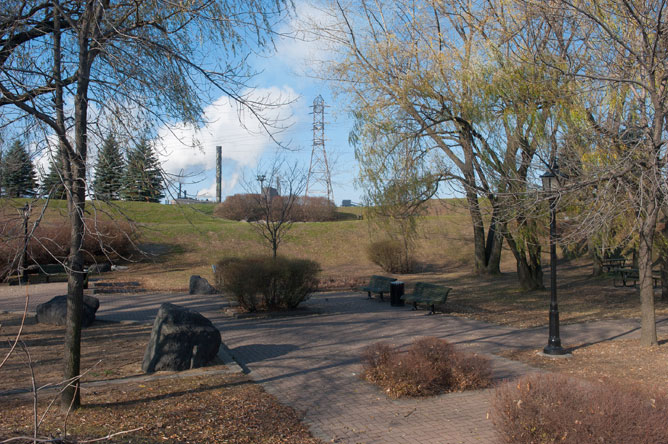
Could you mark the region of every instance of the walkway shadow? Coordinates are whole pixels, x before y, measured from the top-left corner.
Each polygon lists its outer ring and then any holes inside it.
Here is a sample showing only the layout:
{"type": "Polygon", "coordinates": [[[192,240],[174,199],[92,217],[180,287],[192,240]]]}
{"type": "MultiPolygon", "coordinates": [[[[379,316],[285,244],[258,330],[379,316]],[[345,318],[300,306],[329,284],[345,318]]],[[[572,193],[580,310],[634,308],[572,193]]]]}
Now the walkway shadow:
{"type": "Polygon", "coordinates": [[[273,344],[269,345],[263,344],[249,344],[230,349],[230,351],[236,360],[240,363],[247,364],[262,361],[284,355],[296,350],[300,348],[298,346],[291,344],[273,344]]]}

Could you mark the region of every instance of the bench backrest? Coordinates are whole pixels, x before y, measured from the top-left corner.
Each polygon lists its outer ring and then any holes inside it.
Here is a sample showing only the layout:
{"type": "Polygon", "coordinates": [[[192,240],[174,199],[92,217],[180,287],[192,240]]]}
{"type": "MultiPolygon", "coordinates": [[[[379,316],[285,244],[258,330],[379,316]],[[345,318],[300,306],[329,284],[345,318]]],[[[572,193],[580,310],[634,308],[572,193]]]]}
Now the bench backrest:
{"type": "Polygon", "coordinates": [[[451,288],[440,285],[428,283],[420,282],[415,283],[414,293],[413,294],[421,298],[442,299],[444,303],[451,288]]]}
{"type": "Polygon", "coordinates": [[[369,287],[374,288],[383,289],[384,292],[390,292],[390,283],[397,280],[395,278],[389,277],[376,275],[372,275],[370,280],[369,287]]]}

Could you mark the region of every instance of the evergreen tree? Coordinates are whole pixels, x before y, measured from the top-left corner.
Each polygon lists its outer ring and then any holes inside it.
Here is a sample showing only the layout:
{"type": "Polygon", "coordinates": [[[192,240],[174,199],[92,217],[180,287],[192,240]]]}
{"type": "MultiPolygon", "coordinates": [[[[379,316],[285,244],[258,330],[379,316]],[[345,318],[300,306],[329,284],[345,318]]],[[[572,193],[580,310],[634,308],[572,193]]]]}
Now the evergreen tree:
{"type": "Polygon", "coordinates": [[[55,158],[51,160],[48,174],[43,179],[40,189],[40,193],[45,196],[49,194],[52,199],[62,200],[66,198],[66,191],[63,182],[63,167],[61,155],[57,154],[55,158]]]}
{"type": "Polygon", "coordinates": [[[125,172],[121,194],[124,200],[137,201],[159,202],[164,197],[163,188],[163,180],[159,161],[151,145],[145,139],[129,152],[125,172]]]}
{"type": "Polygon", "coordinates": [[[24,144],[17,140],[13,144],[4,157],[3,168],[3,182],[6,196],[11,197],[30,197],[35,195],[36,183],[36,172],[27,149],[24,144]]]}
{"type": "Polygon", "coordinates": [[[105,139],[98,155],[93,186],[95,198],[101,200],[118,200],[121,196],[121,190],[124,180],[124,160],[121,154],[120,147],[113,135],[109,135],[105,139]]]}

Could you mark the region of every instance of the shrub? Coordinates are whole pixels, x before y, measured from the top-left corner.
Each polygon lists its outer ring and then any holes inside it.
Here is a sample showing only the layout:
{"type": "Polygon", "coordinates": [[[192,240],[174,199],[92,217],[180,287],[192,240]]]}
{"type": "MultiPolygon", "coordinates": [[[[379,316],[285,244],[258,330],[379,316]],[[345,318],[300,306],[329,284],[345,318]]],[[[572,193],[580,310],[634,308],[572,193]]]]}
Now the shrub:
{"type": "Polygon", "coordinates": [[[333,202],[324,197],[301,197],[295,207],[295,220],[307,222],[320,222],[336,220],[336,207],[333,202]]]}
{"type": "MultiPolygon", "coordinates": [[[[86,219],[86,227],[83,248],[84,260],[86,264],[90,264],[103,257],[112,259],[128,257],[134,249],[137,233],[134,226],[126,222],[86,219]]],[[[42,222],[35,230],[28,246],[26,261],[26,265],[37,264],[41,265],[65,261],[69,253],[71,230],[69,224],[65,223],[42,222]]],[[[0,279],[4,279],[9,274],[17,270],[10,270],[13,259],[19,255],[23,245],[23,235],[21,222],[11,221],[5,221],[0,242],[0,279]]]]}
{"type": "MultiPolygon", "coordinates": [[[[264,218],[264,213],[261,202],[260,196],[256,194],[237,194],[226,198],[224,202],[216,206],[214,210],[214,215],[222,218],[239,221],[243,220],[250,221],[256,221],[264,218]]],[[[298,197],[293,205],[291,212],[288,216],[289,220],[295,221],[312,222],[331,221],[336,219],[336,207],[334,203],[323,197],[298,197]]],[[[286,196],[273,196],[271,203],[271,210],[274,218],[282,217],[281,213],[282,205],[282,200],[286,196]]]]}
{"type": "Polygon", "coordinates": [[[398,240],[390,239],[385,239],[370,243],[367,247],[367,257],[374,263],[378,265],[385,271],[392,273],[406,273],[411,272],[414,268],[415,264],[412,252],[407,250],[404,244],[398,240]]]}
{"type": "Polygon", "coordinates": [[[214,208],[214,215],[222,218],[239,221],[243,220],[252,221],[260,219],[262,215],[262,211],[258,203],[259,196],[251,194],[237,194],[228,197],[214,208]]]}
{"type": "Polygon", "coordinates": [[[493,400],[492,419],[500,435],[505,441],[520,444],[548,443],[579,444],[613,443],[618,444],[656,444],[668,442],[668,401],[665,396],[649,396],[641,390],[596,382],[584,381],[557,374],[527,376],[517,381],[505,384],[497,388],[493,400]]]}
{"type": "Polygon", "coordinates": [[[225,258],[217,263],[215,278],[216,286],[230,293],[244,309],[251,312],[262,310],[294,309],[318,288],[318,275],[320,268],[316,262],[303,259],[291,259],[279,256],[275,258],[262,256],[245,258],[225,258]]]}
{"type": "Polygon", "coordinates": [[[481,356],[461,351],[440,338],[428,337],[416,340],[406,351],[395,350],[385,343],[378,343],[370,346],[363,353],[363,378],[380,386],[392,398],[408,396],[429,396],[448,392],[484,388],[491,384],[491,368],[488,360],[481,356]]]}

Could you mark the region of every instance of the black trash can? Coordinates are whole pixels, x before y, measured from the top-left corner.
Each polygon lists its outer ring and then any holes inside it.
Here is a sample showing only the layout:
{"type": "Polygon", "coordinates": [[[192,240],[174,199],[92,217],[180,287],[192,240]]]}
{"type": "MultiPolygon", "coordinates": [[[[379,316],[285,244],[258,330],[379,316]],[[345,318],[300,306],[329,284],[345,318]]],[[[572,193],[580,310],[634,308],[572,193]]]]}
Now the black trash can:
{"type": "Polygon", "coordinates": [[[402,296],[404,295],[404,283],[401,281],[394,281],[390,283],[390,292],[391,306],[405,306],[402,296]]]}

